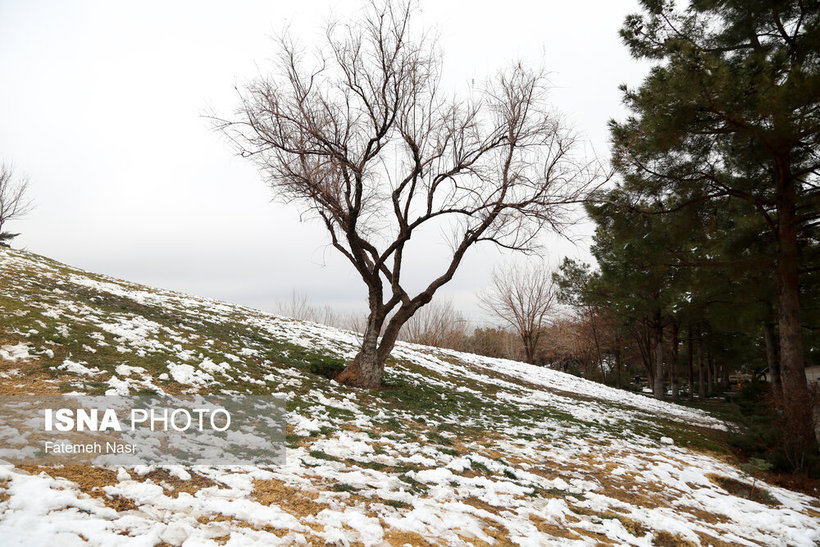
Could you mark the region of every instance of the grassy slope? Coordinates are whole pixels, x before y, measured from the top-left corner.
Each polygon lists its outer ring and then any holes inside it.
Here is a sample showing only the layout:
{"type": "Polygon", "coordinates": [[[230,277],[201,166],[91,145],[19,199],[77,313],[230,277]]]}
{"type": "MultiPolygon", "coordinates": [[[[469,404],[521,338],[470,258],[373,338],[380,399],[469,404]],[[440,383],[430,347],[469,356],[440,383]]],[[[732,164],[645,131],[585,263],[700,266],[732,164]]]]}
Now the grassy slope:
{"type": "Polygon", "coordinates": [[[817,500],[772,487],[765,504],[730,494],[749,482],[723,452],[721,423],[703,413],[614,390],[551,371],[510,362],[409,345],[397,346],[387,371],[387,388],[376,393],[347,389],[316,373],[340,365],[356,351],[355,335],[227,304],[149,288],[83,272],[29,253],[0,249],[0,394],[79,392],[98,394],[190,391],[271,394],[286,397],[289,414],[287,465],[278,468],[245,470],[212,468],[178,469],[17,468],[0,471],[0,532],[29,539],[53,540],[55,533],[107,543],[146,533],[173,545],[188,539],[217,544],[233,541],[424,544],[573,541],[585,544],[606,540],[629,544],[746,542],[810,544],[820,539],[817,500]],[[75,498],[55,507],[30,508],[19,497],[35,485],[50,492],[69,492],[75,498]],[[23,526],[33,520],[40,527],[35,533],[23,526]],[[100,530],[89,537],[89,520],[100,530]],[[663,437],[674,439],[674,447],[660,442],[663,437]]]}

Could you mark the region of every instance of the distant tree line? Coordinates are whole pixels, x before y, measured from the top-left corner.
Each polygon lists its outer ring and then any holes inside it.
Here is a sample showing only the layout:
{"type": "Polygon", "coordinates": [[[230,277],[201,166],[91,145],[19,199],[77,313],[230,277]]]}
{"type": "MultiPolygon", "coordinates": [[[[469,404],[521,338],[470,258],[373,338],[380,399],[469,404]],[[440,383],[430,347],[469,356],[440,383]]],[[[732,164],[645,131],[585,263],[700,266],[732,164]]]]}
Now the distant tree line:
{"type": "MultiPolygon", "coordinates": [[[[555,277],[561,300],[575,311],[573,318],[554,321],[522,339],[526,360],[566,368],[581,365],[584,375],[619,385],[622,370],[641,370],[656,398],[685,396],[703,399],[726,388],[732,374],[742,372],[755,379],[765,371],[772,384],[767,402],[793,468],[800,468],[817,453],[813,408],[819,403],[804,374],[807,365],[820,365],[820,67],[820,2],[705,0],[682,7],[669,0],[642,0],[643,13],[627,17],[620,33],[634,57],[654,63],[648,75],[638,88],[622,88],[629,116],[610,123],[614,164],[619,182],[612,188],[595,193],[585,206],[596,227],[592,250],[597,269],[566,259],[555,277]],[[582,343],[573,342],[582,330],[582,343]]],[[[511,276],[506,276],[497,294],[505,304],[530,291],[524,278],[510,291],[511,276]]],[[[525,332],[522,321],[533,316],[496,313],[520,334],[525,332]]]]}

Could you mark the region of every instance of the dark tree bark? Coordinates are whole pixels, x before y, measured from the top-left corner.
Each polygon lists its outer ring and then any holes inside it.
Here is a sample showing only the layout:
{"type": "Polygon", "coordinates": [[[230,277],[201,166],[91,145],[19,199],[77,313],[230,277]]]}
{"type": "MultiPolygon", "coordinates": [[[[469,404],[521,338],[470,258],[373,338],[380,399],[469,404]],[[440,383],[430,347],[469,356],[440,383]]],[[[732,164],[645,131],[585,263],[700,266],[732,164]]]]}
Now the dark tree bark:
{"type": "Polygon", "coordinates": [[[774,325],[770,320],[763,321],[763,330],[769,376],[771,378],[772,390],[774,394],[782,396],[782,387],[780,369],[774,325]]]}
{"type": "Polygon", "coordinates": [[[642,321],[633,328],[633,334],[639,350],[641,358],[641,362],[647,375],[649,386],[652,386],[654,393],[654,386],[655,370],[653,354],[653,349],[651,333],[646,321],[642,321]]]}
{"type": "Polygon", "coordinates": [[[783,411],[790,414],[788,418],[791,424],[803,424],[794,434],[798,442],[812,452],[816,452],[817,441],[814,424],[814,415],[805,372],[805,360],[800,312],[800,300],[798,231],[799,227],[795,209],[796,204],[795,181],[791,171],[788,153],[784,152],[776,160],[777,210],[777,235],[778,251],[776,269],[778,296],[778,319],[780,362],[780,370],[784,400],[790,402],[783,405],[783,411]]]}
{"type": "Polygon", "coordinates": [[[653,394],[655,398],[660,399],[664,398],[665,394],[664,371],[664,352],[663,337],[664,329],[659,316],[655,318],[654,357],[654,361],[655,369],[653,383],[653,394]]]}
{"type": "Polygon", "coordinates": [[[687,329],[687,360],[688,382],[688,399],[693,399],[694,395],[694,369],[693,365],[694,361],[693,350],[693,329],[691,321],[689,321],[687,329]]]}
{"type": "Polygon", "coordinates": [[[596,361],[599,367],[601,374],[603,383],[606,384],[607,378],[601,343],[598,325],[598,318],[593,309],[589,311],[589,321],[592,332],[596,356],[596,361]]]}
{"type": "Polygon", "coordinates": [[[710,351],[707,350],[706,355],[707,355],[706,362],[707,384],[707,394],[712,395],[715,391],[714,358],[710,351]]]}
{"type": "Polygon", "coordinates": [[[698,367],[698,394],[700,400],[704,400],[707,392],[705,373],[703,345],[702,334],[698,328],[698,331],[696,348],[698,367]]]}
{"type": "Polygon", "coordinates": [[[672,399],[678,399],[679,394],[678,373],[678,362],[679,326],[677,320],[673,320],[671,324],[672,336],[672,352],[670,366],[670,378],[672,394],[672,399]]]}
{"type": "Polygon", "coordinates": [[[722,383],[722,387],[723,391],[727,391],[729,388],[729,369],[726,363],[721,363],[722,383]]]}

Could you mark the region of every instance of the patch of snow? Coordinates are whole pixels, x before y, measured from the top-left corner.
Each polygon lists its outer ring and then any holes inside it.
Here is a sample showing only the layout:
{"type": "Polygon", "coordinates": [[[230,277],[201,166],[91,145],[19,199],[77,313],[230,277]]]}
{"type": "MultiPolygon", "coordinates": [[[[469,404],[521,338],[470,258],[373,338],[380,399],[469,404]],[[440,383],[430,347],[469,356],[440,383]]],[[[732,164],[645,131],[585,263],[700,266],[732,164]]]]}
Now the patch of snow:
{"type": "Polygon", "coordinates": [[[193,385],[204,385],[214,382],[214,377],[207,373],[197,369],[190,365],[186,364],[178,364],[169,362],[167,366],[170,374],[173,379],[180,384],[193,385]]]}
{"type": "Polygon", "coordinates": [[[61,365],[56,367],[57,369],[76,374],[93,376],[101,373],[101,370],[96,367],[92,368],[88,368],[81,363],[72,361],[70,359],[66,358],[61,365]]]}
{"type": "Polygon", "coordinates": [[[111,387],[105,391],[105,396],[129,396],[129,391],[130,385],[128,381],[119,379],[117,376],[112,376],[107,383],[111,387]]]}
{"type": "Polygon", "coordinates": [[[34,348],[23,342],[12,345],[8,345],[0,347],[0,358],[11,361],[35,359],[38,357],[29,352],[34,348]]]}

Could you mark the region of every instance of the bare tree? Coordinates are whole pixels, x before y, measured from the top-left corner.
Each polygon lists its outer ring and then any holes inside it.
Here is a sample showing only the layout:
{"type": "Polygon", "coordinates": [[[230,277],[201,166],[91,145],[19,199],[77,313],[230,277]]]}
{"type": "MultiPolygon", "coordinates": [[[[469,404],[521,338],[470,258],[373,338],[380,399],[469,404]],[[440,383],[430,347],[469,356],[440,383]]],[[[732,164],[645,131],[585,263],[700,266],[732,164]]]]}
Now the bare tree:
{"type": "Polygon", "coordinates": [[[492,357],[504,358],[514,360],[520,360],[520,345],[518,342],[518,336],[506,328],[488,327],[483,328],[479,327],[474,330],[465,343],[464,351],[492,357]]]}
{"type": "Polygon", "coordinates": [[[434,301],[423,307],[404,324],[400,332],[399,338],[409,342],[438,347],[445,347],[455,349],[462,349],[468,336],[466,325],[467,321],[453,306],[451,301],[440,302],[434,301]]]}
{"type": "Polygon", "coordinates": [[[544,329],[538,349],[540,357],[546,361],[551,367],[566,372],[581,372],[585,377],[590,378],[592,373],[594,348],[590,338],[583,327],[583,323],[576,318],[562,317],[553,322],[544,329]]]}
{"type": "Polygon", "coordinates": [[[279,314],[302,321],[308,321],[322,324],[333,327],[354,330],[351,326],[351,318],[341,315],[335,311],[333,307],[327,304],[321,306],[312,304],[307,294],[294,289],[289,300],[277,302],[276,309],[279,314]]]}
{"type": "Polygon", "coordinates": [[[303,321],[317,321],[317,316],[316,309],[310,304],[309,299],[306,293],[293,289],[289,300],[277,302],[276,308],[278,313],[284,316],[303,321]]]}
{"type": "Polygon", "coordinates": [[[558,290],[552,278],[552,273],[543,267],[529,266],[511,266],[494,271],[492,278],[493,287],[487,292],[479,296],[482,307],[492,314],[507,322],[514,330],[523,344],[526,362],[534,363],[539,339],[551,315],[555,311],[558,290]]]}
{"type": "Polygon", "coordinates": [[[31,209],[32,202],[28,200],[26,195],[28,191],[28,179],[24,178],[15,178],[14,173],[12,168],[4,164],[0,165],[0,245],[7,246],[9,242],[19,234],[2,231],[7,222],[22,217],[31,209]]]}
{"type": "Polygon", "coordinates": [[[369,312],[359,353],[336,380],[353,386],[379,387],[386,360],[404,324],[452,278],[469,248],[486,241],[513,250],[533,250],[537,234],[547,225],[558,229],[569,219],[569,204],[580,201],[584,186],[597,179],[590,164],[577,161],[573,155],[575,141],[545,101],[546,83],[542,73],[529,71],[519,64],[500,74],[469,99],[459,100],[440,88],[441,57],[432,37],[411,31],[411,8],[388,2],[369,5],[360,19],[347,24],[331,24],[326,30],[326,46],[318,50],[312,62],[286,35],[279,40],[280,57],[277,71],[270,77],[260,77],[240,91],[241,105],[235,120],[216,120],[216,127],[230,138],[241,155],[254,159],[277,197],[317,216],[328,230],[331,244],[350,261],[367,287],[369,312]],[[447,260],[420,291],[409,292],[401,276],[412,236],[421,231],[445,234],[452,249],[447,260]]]}

